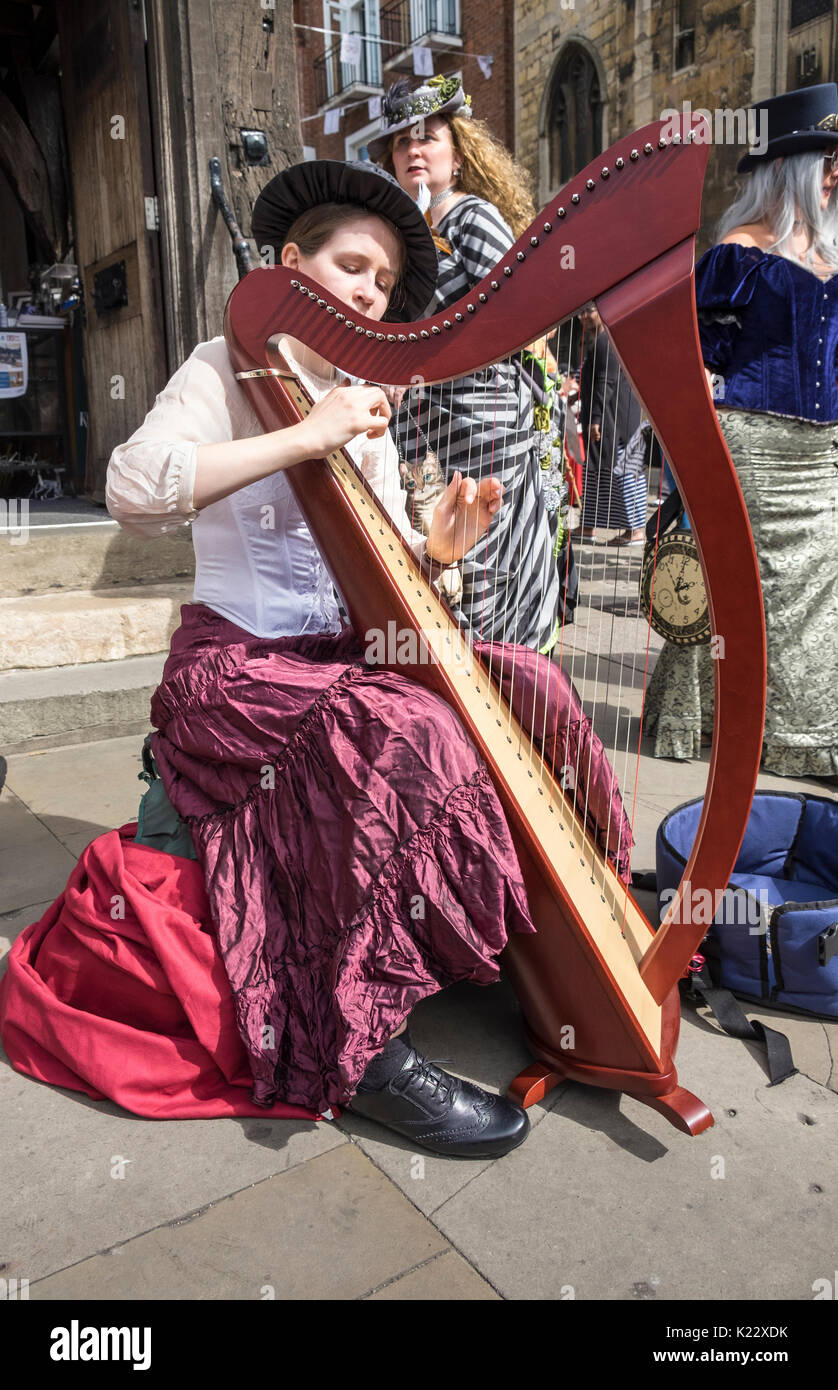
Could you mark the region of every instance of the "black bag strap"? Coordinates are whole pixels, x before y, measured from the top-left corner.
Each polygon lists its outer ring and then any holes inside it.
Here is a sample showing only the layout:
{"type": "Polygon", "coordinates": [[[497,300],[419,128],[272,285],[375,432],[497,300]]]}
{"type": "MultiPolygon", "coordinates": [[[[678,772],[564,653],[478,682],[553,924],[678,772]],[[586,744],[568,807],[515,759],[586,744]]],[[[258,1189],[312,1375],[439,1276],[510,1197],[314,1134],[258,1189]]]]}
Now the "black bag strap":
{"type": "Polygon", "coordinates": [[[646,534],[647,542],[654,543],[656,539],[661,537],[673,522],[683,514],[683,506],[679,492],[676,487],[653,513],[646,524],[646,534]]]}
{"type": "Polygon", "coordinates": [[[769,1085],[777,1085],[796,1073],[788,1038],[783,1034],[755,1020],[749,1020],[731,991],[714,985],[705,962],[701,959],[700,968],[690,967],[689,987],[685,992],[688,997],[701,996],[710,1008],[722,1030],[731,1036],[744,1040],[760,1042],[765,1046],[770,1080],[769,1085]]]}
{"type": "MultiPolygon", "coordinates": [[[[709,1007],[723,1031],[730,1036],[743,1040],[760,1042],[765,1046],[769,1075],[769,1085],[777,1085],[797,1073],[788,1039],[785,1035],[755,1020],[749,1020],[731,991],[714,984],[705,957],[697,953],[690,962],[688,979],[682,981],[682,995],[688,999],[702,998],[709,1007]]],[[[657,892],[657,875],[655,871],[632,871],[632,887],[657,892]]],[[[664,528],[664,518],[661,517],[661,532],[664,528]]]]}
{"type": "Polygon", "coordinates": [[[151,740],[154,732],[150,732],[146,737],[143,744],[141,754],[141,759],[143,767],[143,772],[138,775],[138,780],[144,780],[150,784],[159,777],[151,746],[151,740]]]}

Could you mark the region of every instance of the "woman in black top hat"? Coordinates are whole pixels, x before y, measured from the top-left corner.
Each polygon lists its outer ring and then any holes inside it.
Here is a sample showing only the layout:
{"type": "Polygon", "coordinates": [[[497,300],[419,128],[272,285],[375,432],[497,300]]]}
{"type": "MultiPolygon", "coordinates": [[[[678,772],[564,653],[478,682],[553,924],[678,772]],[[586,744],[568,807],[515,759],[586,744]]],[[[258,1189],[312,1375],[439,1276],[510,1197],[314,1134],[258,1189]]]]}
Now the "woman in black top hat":
{"type": "MultiPolygon", "coordinates": [[[[738,170],[749,178],[718,226],[719,240],[696,267],[696,292],[703,357],[709,374],[714,374],[718,416],[745,496],[760,567],[767,633],[767,702],[762,768],[781,775],[835,778],[838,773],[838,555],[835,508],[838,462],[838,85],[829,82],[757,103],[756,117],[767,126],[767,140],[740,159],[738,170]]],[[[646,696],[647,727],[656,726],[656,755],[685,758],[697,756],[701,737],[712,729],[712,667],[710,647],[678,649],[666,644],[646,696]]]]}

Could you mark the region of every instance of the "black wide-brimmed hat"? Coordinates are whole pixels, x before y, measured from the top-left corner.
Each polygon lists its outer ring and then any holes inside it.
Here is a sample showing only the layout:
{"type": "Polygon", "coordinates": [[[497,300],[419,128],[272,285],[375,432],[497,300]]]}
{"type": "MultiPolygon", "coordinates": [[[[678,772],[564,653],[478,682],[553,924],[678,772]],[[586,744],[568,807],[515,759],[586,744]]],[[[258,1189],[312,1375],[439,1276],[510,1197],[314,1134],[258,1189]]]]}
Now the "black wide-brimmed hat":
{"type": "Polygon", "coordinates": [[[390,87],[383,98],[382,107],[383,134],[367,141],[367,149],[371,159],[380,160],[385,154],[392,135],[415,124],[419,119],[443,115],[471,118],[471,97],[465,94],[460,77],[438,75],[412,90],[407,79],[400,79],[390,87]]]}
{"type": "Polygon", "coordinates": [[[784,155],[794,155],[808,151],[822,149],[828,153],[838,146],[838,84],[824,83],[793,91],[754,104],[747,110],[755,112],[758,125],[767,120],[767,140],[765,149],[758,152],[750,151],[738,162],[737,171],[741,173],[751,170],[760,164],[784,155]]]}
{"type": "Polygon", "coordinates": [[[405,241],[406,259],[400,279],[384,316],[385,320],[415,319],[421,316],[432,298],[437,281],[438,257],[431,233],[416,203],[388,173],[369,162],[352,161],[312,160],[292,166],[271,180],[257,198],[252,214],[252,234],[258,245],[271,244],[279,253],[293,224],[301,214],[319,205],[331,203],[356,205],[365,212],[383,217],[393,224],[405,241]]]}

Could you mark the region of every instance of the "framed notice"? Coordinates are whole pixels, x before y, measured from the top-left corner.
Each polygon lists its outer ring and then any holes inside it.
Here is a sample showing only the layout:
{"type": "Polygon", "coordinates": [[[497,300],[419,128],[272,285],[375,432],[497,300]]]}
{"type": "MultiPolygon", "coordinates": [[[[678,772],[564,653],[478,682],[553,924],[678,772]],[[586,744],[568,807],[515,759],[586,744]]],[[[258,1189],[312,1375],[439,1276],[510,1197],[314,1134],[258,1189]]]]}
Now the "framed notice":
{"type": "Polygon", "coordinates": [[[26,394],[28,382],[28,362],[26,337],[25,333],[0,330],[0,399],[21,396],[26,394]]]}

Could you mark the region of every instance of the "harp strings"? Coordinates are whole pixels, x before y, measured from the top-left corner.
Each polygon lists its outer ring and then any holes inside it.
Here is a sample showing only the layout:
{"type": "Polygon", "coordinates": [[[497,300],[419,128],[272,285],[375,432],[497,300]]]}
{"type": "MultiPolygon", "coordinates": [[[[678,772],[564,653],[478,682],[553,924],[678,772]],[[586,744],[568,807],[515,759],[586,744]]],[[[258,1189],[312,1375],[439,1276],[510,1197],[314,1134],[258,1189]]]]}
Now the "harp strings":
{"type": "MultiPolygon", "coordinates": [[[[578,426],[570,402],[570,393],[566,391],[562,419],[560,452],[563,468],[566,459],[572,477],[573,463],[570,455],[575,459],[578,449],[578,426]],[[575,433],[574,447],[571,452],[571,430],[575,433]]],[[[567,375],[574,360],[574,328],[577,322],[576,318],[570,318],[566,349],[562,350],[562,326],[557,329],[555,358],[556,371],[555,390],[559,391],[559,374],[562,362],[566,362],[567,375]]],[[[555,655],[558,664],[562,667],[565,656],[567,617],[566,607],[562,605],[557,643],[558,649],[555,655]]],[[[567,594],[570,581],[570,563],[571,547],[569,542],[566,546],[564,572],[564,593],[567,594]]],[[[555,760],[558,749],[558,741],[554,750],[551,774],[555,779],[555,760]]],[[[563,775],[560,782],[563,793],[566,788],[566,781],[563,775]]],[[[570,511],[568,517],[568,530],[570,527],[570,511]]],[[[574,803],[574,815],[577,810],[574,803]]]]}
{"type": "MultiPolygon", "coordinates": [[[[414,527],[418,527],[417,493],[422,491],[424,459],[434,456],[438,493],[456,469],[479,481],[498,476],[504,485],[502,509],[461,567],[470,607],[466,618],[458,613],[466,642],[472,634],[489,642],[489,660],[496,673],[494,712],[506,738],[512,742],[513,713],[502,692],[515,681],[516,651],[500,647],[505,625],[508,640],[534,646],[526,626],[532,622],[532,600],[520,578],[531,573],[536,512],[526,513],[527,504],[545,505],[538,458],[528,457],[534,430],[532,395],[519,379],[511,412],[509,380],[515,381],[520,359],[518,354],[472,376],[439,384],[420,383],[406,394],[396,415],[396,435],[402,455],[413,459],[413,478],[408,483],[407,511],[414,527]],[[497,535],[504,525],[512,527],[506,550],[497,535]]],[[[578,690],[594,731],[600,736],[612,767],[611,784],[605,788],[608,803],[619,780],[627,805],[635,802],[629,778],[632,720],[621,721],[625,682],[636,683],[637,652],[613,651],[619,617],[625,630],[639,613],[639,584],[633,602],[626,590],[620,610],[618,583],[628,552],[592,548],[577,555],[583,600],[576,631],[567,625],[564,607],[560,606],[554,651],[536,655],[536,677],[530,707],[520,711],[516,749],[543,792],[571,811],[575,822],[587,828],[591,823],[592,749],[585,753],[581,730],[545,702],[540,713],[537,707],[540,669],[556,659],[578,690]],[[598,566],[605,556],[614,560],[612,593],[607,594],[598,566]],[[544,756],[551,714],[558,733],[549,755],[544,756]],[[587,647],[579,640],[578,631],[586,625],[592,640],[587,647]]],[[[553,392],[546,439],[562,462],[577,450],[568,447],[578,426],[566,400],[558,417],[554,406],[561,379],[595,345],[573,317],[557,328],[536,349],[548,394],[553,392]]],[[[617,442],[614,434],[602,438],[603,473],[609,481],[600,505],[612,506],[617,442]]],[[[603,827],[603,852],[618,859],[625,845],[610,818],[603,827]]],[[[606,868],[590,857],[591,876],[607,898],[614,896],[606,868]]],[[[569,580],[570,548],[564,546],[564,580],[569,580]]],[[[593,399],[585,400],[587,433],[589,437],[593,399]]],[[[607,372],[612,363],[610,342],[604,344],[607,372]]],[[[638,578],[637,566],[629,566],[629,577],[638,578]]],[[[558,557],[551,562],[558,577],[558,557]]]]}
{"type": "MultiPolygon", "coordinates": [[[[638,566],[628,567],[635,597],[627,589],[618,615],[617,586],[619,563],[614,566],[610,615],[605,608],[605,587],[597,575],[598,564],[612,555],[619,562],[623,548],[577,548],[581,603],[573,626],[568,625],[561,605],[553,654],[538,652],[532,706],[513,719],[512,700],[504,701],[504,687],[514,688],[516,654],[500,647],[506,614],[506,640],[525,643],[533,621],[532,602],[525,598],[521,576],[532,577],[534,512],[526,513],[526,504],[544,505],[539,461],[532,453],[533,418],[532,395],[520,380],[519,353],[472,377],[435,384],[415,382],[392,412],[401,463],[406,516],[415,530],[427,530],[434,501],[455,469],[477,480],[499,476],[504,488],[501,510],[460,568],[471,601],[470,625],[455,602],[453,607],[469,657],[466,669],[478,692],[483,664],[476,659],[471,636],[486,639],[494,678],[490,685],[496,717],[510,743],[515,721],[519,727],[517,752],[547,799],[550,812],[570,811],[570,847],[575,846],[613,917],[623,925],[629,893],[589,844],[592,754],[584,762],[582,730],[572,724],[572,708],[560,718],[558,687],[555,708],[537,712],[538,675],[555,659],[569,677],[595,732],[600,735],[613,769],[604,804],[608,804],[617,779],[618,754],[624,755],[620,790],[632,827],[637,802],[638,744],[631,791],[629,772],[633,719],[627,719],[621,740],[622,701],[626,679],[635,684],[639,653],[612,655],[616,617],[626,622],[640,615],[638,566]],[[499,534],[510,513],[516,520],[506,550],[499,534]],[[517,380],[514,410],[509,410],[509,391],[500,389],[517,380]],[[545,756],[548,725],[556,731],[551,753],[545,756]],[[604,654],[601,647],[608,617],[611,641],[604,654]],[[584,627],[596,637],[587,647],[579,638],[584,627]]],[[[548,391],[559,392],[561,377],[578,367],[591,342],[573,317],[552,331],[554,368],[545,342],[538,355],[548,391]]],[[[548,438],[562,461],[575,454],[576,421],[566,399],[559,423],[550,409],[548,438]]],[[[605,856],[618,857],[624,847],[608,816],[600,844],[605,856]]],[[[379,509],[379,536],[388,528],[400,545],[401,531],[395,519],[379,509]]],[[[616,441],[603,441],[609,466],[609,507],[613,493],[616,441]]],[[[589,438],[592,401],[587,400],[587,433],[589,438]]],[[[557,578],[559,560],[551,553],[551,566],[557,578]]],[[[565,579],[569,578],[569,550],[565,551],[565,579]]],[[[555,820],[564,833],[565,826],[560,813],[555,820]]],[[[643,680],[648,666],[647,640],[643,680]]],[[[612,350],[606,342],[607,362],[612,350]]]]}
{"type": "MultiPolygon", "coordinates": [[[[583,546],[576,551],[582,595],[580,617],[594,637],[585,645],[566,634],[564,621],[560,624],[556,658],[582,693],[587,712],[608,753],[612,771],[612,789],[619,783],[632,831],[635,823],[639,782],[643,699],[648,678],[651,630],[640,606],[640,576],[643,546],[632,549],[620,546],[583,546]],[[640,689],[640,713],[632,713],[631,703],[640,689]]],[[[581,520],[610,522],[610,530],[636,529],[635,522],[645,526],[648,500],[652,495],[652,437],[650,424],[645,431],[642,467],[626,459],[618,473],[618,428],[602,429],[599,476],[587,475],[588,491],[581,520]]],[[[557,362],[572,368],[596,347],[596,338],[580,330],[578,354],[574,338],[576,319],[570,319],[564,344],[560,327],[555,354],[557,362]]],[[[579,745],[570,792],[574,812],[587,824],[590,810],[591,760],[583,770],[579,745]],[[579,795],[582,783],[586,787],[584,798],[579,795]]],[[[615,399],[621,399],[628,384],[606,334],[601,349],[606,377],[616,370],[615,399]]],[[[623,848],[623,822],[614,836],[614,821],[609,821],[604,846],[606,854],[613,853],[618,860],[623,848]]],[[[573,455],[568,432],[576,428],[569,407],[562,420],[561,454],[564,459],[573,455]]],[[[590,440],[594,395],[589,390],[586,400],[585,433],[590,440]]],[[[656,504],[661,503],[662,469],[656,484],[656,504]]],[[[567,550],[565,576],[569,578],[569,554],[567,550]]],[[[563,789],[568,784],[563,776],[559,781],[563,789]]]]}
{"type": "MultiPolygon", "coordinates": [[[[611,591],[608,596],[612,633],[617,632],[618,652],[615,660],[613,636],[606,668],[607,683],[603,701],[607,708],[616,703],[616,716],[609,750],[610,760],[626,800],[631,796],[630,825],[634,831],[640,781],[640,752],[651,646],[651,628],[641,608],[640,582],[644,545],[632,550],[621,544],[613,547],[594,546],[588,554],[587,579],[592,588],[600,566],[612,561],[611,591]],[[639,690],[639,713],[632,713],[631,705],[639,690]]],[[[636,520],[645,528],[650,503],[660,506],[663,481],[662,466],[654,489],[652,479],[654,435],[644,411],[645,430],[642,465],[634,476],[638,456],[624,459],[620,478],[617,473],[618,428],[615,410],[608,470],[608,504],[604,514],[614,528],[614,507],[618,521],[633,530],[636,520]],[[633,512],[636,504],[640,514],[633,512]]],[[[621,364],[617,363],[614,399],[619,402],[628,386],[621,364]]],[[[600,583],[599,623],[603,624],[607,585],[600,583]]]]}
{"type": "MultiPolygon", "coordinates": [[[[571,644],[570,678],[575,688],[579,690],[590,719],[592,728],[597,732],[596,701],[592,703],[588,695],[588,662],[590,647],[580,643],[576,629],[571,644]]],[[[590,440],[593,411],[593,392],[589,393],[587,400],[583,398],[581,387],[581,368],[588,351],[594,351],[595,344],[582,325],[579,360],[579,407],[583,436],[590,440]]],[[[582,741],[578,739],[572,780],[574,812],[581,815],[578,804],[580,789],[584,782],[587,791],[590,766],[585,770],[581,767],[582,751],[582,741]]],[[[590,601],[592,588],[593,572],[586,576],[583,558],[584,552],[580,552],[578,563],[579,571],[580,594],[586,595],[587,625],[590,632],[593,607],[590,601]]],[[[585,523],[586,485],[583,477],[583,505],[580,511],[580,527],[585,523]]],[[[587,793],[584,816],[587,815],[587,793]]]]}
{"type": "MultiPolygon", "coordinates": [[[[598,722],[597,717],[598,696],[600,685],[600,664],[603,634],[605,629],[604,596],[601,585],[595,610],[598,621],[596,623],[596,647],[592,682],[591,709],[590,716],[592,725],[596,730],[598,722]]],[[[585,795],[584,818],[587,823],[590,794],[590,783],[591,761],[589,756],[588,766],[585,771],[585,795]]],[[[595,392],[592,386],[588,411],[588,439],[594,423],[592,419],[594,396],[595,392]]],[[[606,344],[605,374],[607,378],[610,361],[610,344],[606,344]]],[[[589,489],[589,475],[586,475],[583,499],[587,500],[589,489]]],[[[600,437],[600,459],[606,441],[600,437]]],[[[587,660],[582,668],[587,676],[587,660]]],[[[608,504],[611,504],[611,494],[609,486],[608,504]]],[[[599,490],[597,486],[597,500],[599,497],[599,490]]],[[[592,582],[591,589],[595,588],[592,582]]]]}
{"type": "MultiPolygon", "coordinates": [[[[595,641],[584,650],[580,685],[587,699],[591,720],[609,754],[611,773],[609,795],[618,782],[625,797],[630,788],[626,776],[618,778],[615,754],[624,699],[624,668],[622,651],[620,655],[618,679],[613,681],[614,653],[618,611],[618,587],[624,567],[620,562],[622,547],[609,548],[589,540],[580,548],[580,584],[587,593],[588,627],[595,630],[595,641]],[[608,718],[613,719],[614,737],[609,739],[608,718]],[[612,573],[609,595],[607,567],[610,558],[612,573]]],[[[597,329],[589,337],[581,358],[593,364],[588,374],[585,433],[588,443],[583,486],[582,524],[587,528],[609,527],[615,510],[615,466],[617,459],[616,407],[613,426],[609,428],[603,385],[610,380],[613,363],[611,341],[597,329]],[[599,423],[599,447],[595,449],[591,431],[599,423]],[[595,402],[600,420],[593,421],[595,402]]],[[[611,843],[612,825],[610,820],[606,831],[606,851],[621,852],[622,824],[616,847],[611,843]]],[[[586,792],[584,814],[587,821],[590,796],[590,766],[585,780],[586,792]]],[[[618,363],[615,400],[619,400],[622,370],[618,363]]],[[[628,583],[623,616],[628,618],[628,583]]],[[[631,739],[631,720],[626,722],[626,738],[631,739]]],[[[624,623],[623,636],[628,632],[628,623],[624,623]]],[[[631,799],[636,807],[636,795],[631,799]]]]}

